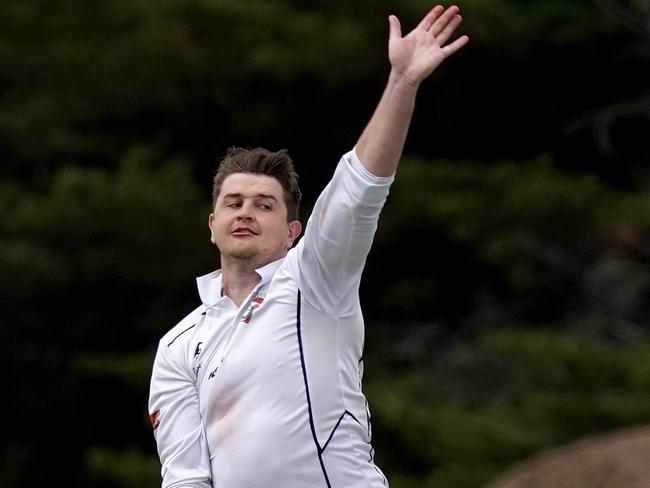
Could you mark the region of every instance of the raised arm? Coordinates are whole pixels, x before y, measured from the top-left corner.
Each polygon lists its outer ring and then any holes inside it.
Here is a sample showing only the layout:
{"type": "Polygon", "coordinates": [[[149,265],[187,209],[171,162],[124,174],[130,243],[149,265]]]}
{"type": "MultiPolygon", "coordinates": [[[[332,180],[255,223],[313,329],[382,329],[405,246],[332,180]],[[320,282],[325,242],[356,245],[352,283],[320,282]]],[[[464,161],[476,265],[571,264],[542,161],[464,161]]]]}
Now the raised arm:
{"type": "Polygon", "coordinates": [[[448,41],[462,20],[458,7],[453,6],[446,9],[439,5],[432,9],[408,35],[402,37],[400,22],[395,15],[389,16],[390,31],[389,44],[389,59],[392,66],[387,86],[373,115],[356,144],[356,151],[363,166],[375,176],[389,176],[395,173],[403,148],[415,105],[416,93],[421,82],[426,78],[448,57],[464,46],[470,39],[465,35],[448,44],[448,41]]]}

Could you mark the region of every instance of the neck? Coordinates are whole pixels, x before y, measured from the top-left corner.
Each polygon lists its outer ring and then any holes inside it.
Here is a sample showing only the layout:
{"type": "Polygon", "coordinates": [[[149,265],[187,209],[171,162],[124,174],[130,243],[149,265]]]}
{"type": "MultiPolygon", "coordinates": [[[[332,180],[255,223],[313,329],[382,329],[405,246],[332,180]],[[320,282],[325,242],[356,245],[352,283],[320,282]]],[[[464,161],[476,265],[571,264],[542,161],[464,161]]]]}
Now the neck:
{"type": "Polygon", "coordinates": [[[261,277],[255,270],[256,266],[253,263],[246,260],[238,260],[222,259],[222,294],[228,296],[238,307],[242,303],[255,287],[261,281],[261,277]]]}

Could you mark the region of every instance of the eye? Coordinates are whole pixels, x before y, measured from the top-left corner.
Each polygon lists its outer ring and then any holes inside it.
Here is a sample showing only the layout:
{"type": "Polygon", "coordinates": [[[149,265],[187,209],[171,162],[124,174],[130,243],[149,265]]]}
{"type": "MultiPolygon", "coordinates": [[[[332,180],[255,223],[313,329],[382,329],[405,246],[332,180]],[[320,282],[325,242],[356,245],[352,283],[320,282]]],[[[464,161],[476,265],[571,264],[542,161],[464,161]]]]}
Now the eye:
{"type": "Polygon", "coordinates": [[[228,208],[231,208],[236,209],[241,207],[241,202],[235,201],[231,201],[233,202],[227,202],[225,206],[228,208]]]}
{"type": "Polygon", "coordinates": [[[269,204],[265,203],[260,203],[262,204],[258,204],[260,205],[258,206],[264,210],[268,211],[272,210],[272,206],[269,204]]]}

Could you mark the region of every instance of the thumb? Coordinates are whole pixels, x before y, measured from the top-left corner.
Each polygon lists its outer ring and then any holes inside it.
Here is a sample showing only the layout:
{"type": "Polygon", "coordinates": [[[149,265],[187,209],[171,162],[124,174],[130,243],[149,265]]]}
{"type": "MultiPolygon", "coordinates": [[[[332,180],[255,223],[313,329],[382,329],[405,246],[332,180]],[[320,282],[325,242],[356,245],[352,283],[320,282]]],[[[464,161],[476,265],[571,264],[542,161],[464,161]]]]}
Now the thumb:
{"type": "Polygon", "coordinates": [[[397,38],[401,38],[402,36],[400,23],[398,19],[395,15],[390,15],[388,19],[389,21],[389,34],[391,39],[395,37],[397,38]]]}

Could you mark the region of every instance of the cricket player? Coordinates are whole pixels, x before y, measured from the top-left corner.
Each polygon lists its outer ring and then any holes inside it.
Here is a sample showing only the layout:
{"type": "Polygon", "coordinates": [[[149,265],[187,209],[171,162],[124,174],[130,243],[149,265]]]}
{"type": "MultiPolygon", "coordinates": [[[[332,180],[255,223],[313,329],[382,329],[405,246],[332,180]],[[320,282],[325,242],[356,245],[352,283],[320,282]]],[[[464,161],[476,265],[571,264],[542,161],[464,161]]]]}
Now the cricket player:
{"type": "Polygon", "coordinates": [[[298,219],[300,192],[294,167],[286,151],[230,149],[214,178],[213,209],[208,221],[212,241],[220,251],[221,269],[196,279],[201,304],[161,338],[152,372],[149,408],[161,462],[163,488],[321,488],[375,488],[389,485],[374,461],[368,405],[362,391],[364,327],[358,292],[362,273],[382,209],[402,153],[419,86],[446,58],[461,49],[469,40],[467,36],[450,39],[461,22],[458,7],[435,6],[406,37],[396,16],[389,16],[389,57],[391,69],[387,85],[374,113],[353,149],[341,158],[330,181],[318,199],[301,240],[293,246],[303,229],[298,219]]]}

